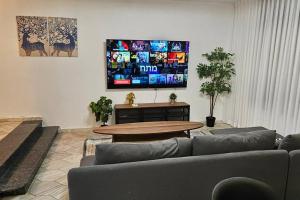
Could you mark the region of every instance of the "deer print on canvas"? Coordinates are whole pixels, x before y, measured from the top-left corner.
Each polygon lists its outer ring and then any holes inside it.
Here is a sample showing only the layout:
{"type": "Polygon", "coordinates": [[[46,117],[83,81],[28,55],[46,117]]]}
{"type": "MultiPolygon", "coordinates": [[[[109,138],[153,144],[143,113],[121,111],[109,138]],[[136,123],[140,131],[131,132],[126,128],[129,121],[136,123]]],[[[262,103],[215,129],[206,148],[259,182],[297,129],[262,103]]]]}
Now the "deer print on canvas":
{"type": "Polygon", "coordinates": [[[68,56],[71,57],[76,45],[75,42],[75,40],[73,36],[69,33],[68,33],[66,37],[69,41],[69,43],[54,43],[53,46],[53,52],[51,54],[52,57],[56,52],[57,57],[61,51],[66,52],[67,52],[68,56]]]}
{"type": "Polygon", "coordinates": [[[55,56],[59,57],[66,56],[71,57],[75,57],[78,55],[77,40],[77,20],[73,18],[59,18],[50,17],[48,18],[49,34],[49,41],[51,56],[55,56]]]}
{"type": "Polygon", "coordinates": [[[46,50],[45,52],[44,43],[40,42],[41,41],[31,43],[29,40],[30,36],[29,37],[29,33],[25,32],[23,34],[22,40],[22,44],[21,46],[24,50],[26,54],[26,56],[31,56],[31,53],[34,51],[38,51],[40,55],[41,56],[46,55],[44,56],[48,56],[46,50]]]}
{"type": "Polygon", "coordinates": [[[48,40],[47,18],[48,17],[26,16],[16,16],[18,33],[19,47],[19,54],[22,56],[48,56],[49,49],[48,40]]]}

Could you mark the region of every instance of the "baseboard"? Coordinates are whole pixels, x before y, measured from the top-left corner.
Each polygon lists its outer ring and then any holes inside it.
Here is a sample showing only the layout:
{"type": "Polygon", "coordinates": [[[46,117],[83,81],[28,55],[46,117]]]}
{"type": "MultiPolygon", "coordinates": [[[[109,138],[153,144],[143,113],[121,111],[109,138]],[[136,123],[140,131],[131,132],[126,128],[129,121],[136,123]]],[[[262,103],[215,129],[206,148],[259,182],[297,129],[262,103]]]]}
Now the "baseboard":
{"type": "Polygon", "coordinates": [[[64,133],[70,133],[81,132],[88,133],[92,133],[94,128],[74,128],[70,129],[61,129],[61,131],[59,132],[64,133]]]}

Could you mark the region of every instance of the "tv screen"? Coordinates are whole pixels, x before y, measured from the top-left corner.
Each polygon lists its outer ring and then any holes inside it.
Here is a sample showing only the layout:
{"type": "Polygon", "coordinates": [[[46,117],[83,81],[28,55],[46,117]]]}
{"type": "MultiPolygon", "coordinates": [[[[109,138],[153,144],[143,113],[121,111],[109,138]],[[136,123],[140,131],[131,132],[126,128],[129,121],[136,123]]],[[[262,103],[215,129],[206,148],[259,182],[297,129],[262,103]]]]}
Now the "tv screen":
{"type": "Polygon", "coordinates": [[[151,88],[186,87],[187,85],[188,64],[189,52],[189,42],[187,41],[148,40],[126,40],[108,39],[106,42],[107,53],[106,51],[107,63],[107,89],[126,88],[151,88]]]}

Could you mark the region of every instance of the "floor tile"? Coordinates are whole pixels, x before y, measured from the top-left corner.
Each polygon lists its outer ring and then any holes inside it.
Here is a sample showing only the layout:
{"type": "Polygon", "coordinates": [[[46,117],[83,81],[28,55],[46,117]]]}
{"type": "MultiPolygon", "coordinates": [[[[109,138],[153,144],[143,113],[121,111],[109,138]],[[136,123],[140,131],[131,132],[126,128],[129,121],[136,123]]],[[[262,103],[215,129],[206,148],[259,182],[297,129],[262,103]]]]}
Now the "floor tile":
{"type": "Polygon", "coordinates": [[[51,196],[47,196],[43,195],[44,196],[38,196],[32,199],[33,200],[58,200],[56,199],[55,198],[51,196]]]}
{"type": "Polygon", "coordinates": [[[52,188],[49,190],[48,190],[41,194],[41,196],[51,196],[55,198],[55,199],[59,199],[63,197],[67,194],[68,194],[67,190],[67,186],[59,184],[60,185],[56,185],[58,186],[52,188]]]}
{"type": "Polygon", "coordinates": [[[57,183],[67,186],[68,184],[67,179],[67,175],[64,176],[56,180],[57,183]]]}
{"type": "Polygon", "coordinates": [[[15,196],[7,197],[1,198],[3,199],[0,198],[2,200],[31,200],[36,196],[32,196],[34,195],[27,193],[29,194],[15,196]]]}
{"type": "Polygon", "coordinates": [[[41,195],[41,194],[46,192],[52,189],[61,185],[61,184],[58,183],[53,181],[40,181],[36,183],[34,183],[32,184],[29,190],[29,193],[33,195],[41,195]]]}
{"type": "Polygon", "coordinates": [[[47,171],[37,174],[36,178],[41,181],[54,181],[64,176],[66,174],[62,171],[58,170],[45,170],[47,171]]]}

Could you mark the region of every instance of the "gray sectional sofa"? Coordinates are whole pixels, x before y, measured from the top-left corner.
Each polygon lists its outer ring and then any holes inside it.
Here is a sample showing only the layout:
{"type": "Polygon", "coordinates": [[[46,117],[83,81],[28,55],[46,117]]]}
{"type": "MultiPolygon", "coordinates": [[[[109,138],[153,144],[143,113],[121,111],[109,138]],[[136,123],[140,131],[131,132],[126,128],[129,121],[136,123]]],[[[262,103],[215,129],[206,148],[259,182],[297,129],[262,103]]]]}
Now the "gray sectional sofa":
{"type": "Polygon", "coordinates": [[[275,132],[265,132],[255,131],[248,134],[235,134],[223,136],[201,136],[190,139],[175,139],[159,142],[136,144],[125,144],[121,143],[111,144],[101,144],[96,147],[96,156],[90,156],[82,158],[81,167],[69,170],[68,181],[70,200],[211,200],[212,191],[216,184],[227,178],[234,177],[247,177],[262,181],[272,187],[278,200],[300,200],[300,150],[291,151],[283,150],[274,150],[275,132]],[[198,148],[205,141],[210,142],[210,140],[215,141],[204,148],[198,148]],[[239,148],[232,148],[235,144],[239,148]],[[212,151],[206,151],[207,147],[212,151]],[[230,153],[226,151],[230,148],[230,153]]]}

